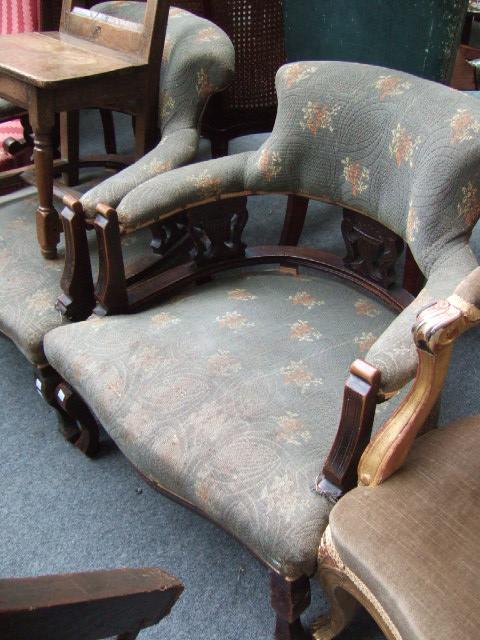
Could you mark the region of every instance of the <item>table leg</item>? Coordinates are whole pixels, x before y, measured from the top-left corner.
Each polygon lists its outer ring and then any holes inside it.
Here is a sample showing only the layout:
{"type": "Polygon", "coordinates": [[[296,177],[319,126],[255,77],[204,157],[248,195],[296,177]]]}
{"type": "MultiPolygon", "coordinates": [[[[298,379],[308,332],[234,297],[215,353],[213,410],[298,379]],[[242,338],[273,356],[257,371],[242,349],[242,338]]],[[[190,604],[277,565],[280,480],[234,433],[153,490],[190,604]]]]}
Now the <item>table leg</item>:
{"type": "Polygon", "coordinates": [[[57,255],[56,246],[60,240],[59,227],[59,216],[53,205],[53,136],[54,118],[53,113],[49,114],[44,112],[42,119],[38,118],[31,118],[34,132],[34,160],[39,203],[36,214],[37,230],[37,236],[42,255],[47,259],[55,259],[57,255]]]}
{"type": "Polygon", "coordinates": [[[139,159],[154,147],[157,142],[158,132],[157,134],[158,114],[158,83],[148,83],[142,96],[142,107],[140,111],[135,114],[135,123],[134,127],[135,133],[135,158],[139,159]]]}

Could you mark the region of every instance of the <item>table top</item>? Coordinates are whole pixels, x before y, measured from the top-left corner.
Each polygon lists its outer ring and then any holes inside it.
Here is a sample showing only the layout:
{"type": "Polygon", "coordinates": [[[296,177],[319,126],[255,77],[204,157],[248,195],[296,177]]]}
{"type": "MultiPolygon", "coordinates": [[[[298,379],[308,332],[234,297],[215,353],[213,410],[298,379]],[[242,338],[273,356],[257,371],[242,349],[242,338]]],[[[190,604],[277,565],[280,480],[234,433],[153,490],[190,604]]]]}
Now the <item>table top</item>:
{"type": "Polygon", "coordinates": [[[46,87],[55,85],[68,81],[117,72],[121,70],[143,67],[146,63],[122,52],[118,52],[74,36],[58,32],[36,32],[0,36],[0,75],[6,75],[17,78],[35,86],[46,87]]]}

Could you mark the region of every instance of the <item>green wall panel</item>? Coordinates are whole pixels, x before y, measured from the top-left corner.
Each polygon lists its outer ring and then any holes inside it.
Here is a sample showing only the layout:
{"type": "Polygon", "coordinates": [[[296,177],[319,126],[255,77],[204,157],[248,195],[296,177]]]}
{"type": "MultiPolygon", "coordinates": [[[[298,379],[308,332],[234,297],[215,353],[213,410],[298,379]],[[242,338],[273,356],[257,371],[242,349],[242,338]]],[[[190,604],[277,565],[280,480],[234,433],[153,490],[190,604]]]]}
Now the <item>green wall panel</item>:
{"type": "Polygon", "coordinates": [[[402,70],[427,78],[439,81],[448,81],[451,73],[469,0],[284,0],[285,35],[288,61],[309,60],[344,60],[375,64],[402,70]]]}

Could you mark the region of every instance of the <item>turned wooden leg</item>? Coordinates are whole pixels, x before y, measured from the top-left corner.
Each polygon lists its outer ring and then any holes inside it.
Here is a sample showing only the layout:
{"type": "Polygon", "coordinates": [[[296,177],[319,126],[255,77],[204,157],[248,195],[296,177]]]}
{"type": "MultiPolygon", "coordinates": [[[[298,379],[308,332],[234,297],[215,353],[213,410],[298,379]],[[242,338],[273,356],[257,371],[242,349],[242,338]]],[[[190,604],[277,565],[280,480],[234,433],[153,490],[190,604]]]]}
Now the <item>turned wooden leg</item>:
{"type": "Polygon", "coordinates": [[[83,208],[80,202],[66,195],[64,201],[67,205],[61,213],[65,236],[65,262],[60,284],[63,292],[57,300],[56,308],[70,320],[83,320],[90,315],[95,305],[95,301],[93,281],[83,208]]]}
{"type": "Polygon", "coordinates": [[[61,157],[68,162],[67,167],[62,172],[63,180],[67,186],[77,185],[79,181],[79,111],[72,111],[70,112],[62,112],[60,115],[60,133],[61,157]]]}
{"type": "Polygon", "coordinates": [[[98,452],[99,446],[99,428],[97,423],[89,408],[79,395],[65,382],[61,382],[57,387],[55,391],[55,399],[63,419],[63,427],[61,430],[65,438],[77,447],[86,455],[90,457],[94,456],[98,452]]]}
{"type": "Polygon", "coordinates": [[[98,212],[94,224],[97,236],[99,259],[99,271],[97,283],[95,289],[95,297],[97,302],[94,312],[98,315],[106,315],[124,312],[128,309],[128,299],[125,272],[117,212],[107,205],[100,204],[96,207],[98,212]]]}
{"type": "Polygon", "coordinates": [[[289,195],[288,200],[287,207],[279,244],[281,245],[294,246],[298,245],[299,240],[304,227],[308,207],[309,199],[304,197],[293,195],[289,195]]]}
{"type": "Polygon", "coordinates": [[[58,214],[53,205],[53,150],[52,141],[54,122],[53,113],[46,107],[43,111],[33,113],[30,118],[34,132],[34,160],[39,202],[36,215],[37,227],[37,235],[42,255],[48,259],[54,259],[58,256],[56,247],[60,239],[58,214]]]}
{"type": "Polygon", "coordinates": [[[113,114],[111,110],[104,109],[100,109],[100,114],[102,123],[104,139],[104,143],[106,154],[113,155],[117,154],[116,139],[114,123],[113,114]]]}
{"type": "Polygon", "coordinates": [[[270,583],[271,605],[276,613],[275,640],[308,640],[310,636],[303,627],[300,618],[301,614],[310,605],[310,582],[308,577],[304,576],[296,580],[289,580],[271,571],[270,576],[270,583]]]}

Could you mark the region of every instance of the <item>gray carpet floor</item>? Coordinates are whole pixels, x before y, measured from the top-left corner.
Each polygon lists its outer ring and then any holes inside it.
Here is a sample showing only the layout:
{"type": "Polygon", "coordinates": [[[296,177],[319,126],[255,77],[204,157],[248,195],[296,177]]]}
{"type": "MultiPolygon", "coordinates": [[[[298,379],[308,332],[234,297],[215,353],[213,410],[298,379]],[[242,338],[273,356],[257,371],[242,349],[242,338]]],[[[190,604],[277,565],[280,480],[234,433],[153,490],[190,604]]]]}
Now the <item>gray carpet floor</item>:
{"type": "MultiPolygon", "coordinates": [[[[142,633],[139,638],[154,638],[239,640],[272,638],[274,618],[269,605],[268,574],[239,544],[213,525],[156,493],[142,482],[122,455],[111,445],[96,461],[89,460],[65,442],[57,431],[55,414],[35,392],[30,366],[10,341],[0,336],[0,461],[0,576],[6,577],[132,566],[161,566],[184,580],[186,590],[170,616],[157,627],[142,633]]],[[[480,412],[478,389],[479,364],[477,355],[480,337],[480,331],[471,331],[460,339],[455,350],[443,397],[441,423],[456,417],[480,412]]],[[[250,244],[278,242],[285,202],[283,198],[250,198],[250,216],[247,238],[250,244]]],[[[338,212],[330,207],[315,205],[310,210],[303,238],[306,244],[318,244],[341,255],[344,249],[339,230],[338,212]]],[[[341,640],[380,640],[383,636],[370,618],[363,612],[348,631],[341,635],[341,640]]],[[[101,140],[100,123],[97,112],[82,113],[82,142],[84,151],[91,151],[101,140]]],[[[326,609],[319,587],[314,586],[312,605],[305,618],[307,624],[326,609]]],[[[119,147],[126,151],[131,145],[130,125],[126,117],[118,116],[119,147]]],[[[252,136],[233,142],[231,153],[257,147],[264,136],[252,136]]],[[[480,233],[478,229],[474,235],[475,250],[480,257],[480,233]]],[[[205,144],[202,148],[205,155],[209,146],[205,144]]]]}

